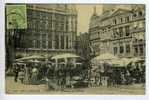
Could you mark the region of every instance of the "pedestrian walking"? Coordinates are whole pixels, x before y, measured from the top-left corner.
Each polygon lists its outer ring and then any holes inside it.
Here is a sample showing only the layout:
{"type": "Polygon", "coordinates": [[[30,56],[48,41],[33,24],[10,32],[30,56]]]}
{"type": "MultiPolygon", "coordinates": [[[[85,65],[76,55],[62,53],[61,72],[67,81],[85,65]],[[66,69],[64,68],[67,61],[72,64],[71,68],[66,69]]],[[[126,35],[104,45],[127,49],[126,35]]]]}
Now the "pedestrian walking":
{"type": "Polygon", "coordinates": [[[25,74],[25,70],[22,66],[20,71],[19,72],[19,76],[18,74],[19,78],[19,79],[21,82],[22,84],[24,82],[25,74]]]}
{"type": "Polygon", "coordinates": [[[14,81],[17,82],[18,78],[19,68],[20,67],[16,64],[14,68],[14,81]]]}

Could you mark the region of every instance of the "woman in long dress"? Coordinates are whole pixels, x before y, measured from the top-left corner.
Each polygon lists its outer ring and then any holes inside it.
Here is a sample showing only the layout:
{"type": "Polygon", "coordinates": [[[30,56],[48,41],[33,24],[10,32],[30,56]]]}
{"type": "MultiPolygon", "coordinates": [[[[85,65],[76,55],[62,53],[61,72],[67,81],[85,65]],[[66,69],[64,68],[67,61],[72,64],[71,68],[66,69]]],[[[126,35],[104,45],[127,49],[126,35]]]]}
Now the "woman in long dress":
{"type": "Polygon", "coordinates": [[[38,82],[37,78],[38,74],[38,70],[35,66],[32,70],[31,83],[33,84],[37,84],[38,83],[37,80],[38,82]]]}

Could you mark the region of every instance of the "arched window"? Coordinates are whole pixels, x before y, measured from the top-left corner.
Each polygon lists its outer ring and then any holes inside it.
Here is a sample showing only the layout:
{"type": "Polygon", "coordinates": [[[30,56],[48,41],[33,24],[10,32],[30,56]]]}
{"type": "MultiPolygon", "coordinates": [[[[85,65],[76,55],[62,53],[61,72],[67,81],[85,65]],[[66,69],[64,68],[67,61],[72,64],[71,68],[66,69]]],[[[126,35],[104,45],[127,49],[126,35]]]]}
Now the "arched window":
{"type": "Polygon", "coordinates": [[[140,16],[144,15],[143,14],[142,11],[139,11],[138,14],[140,16]]]}
{"type": "Polygon", "coordinates": [[[116,47],[113,48],[114,52],[114,55],[116,55],[118,50],[118,48],[116,47]]]}
{"type": "Polygon", "coordinates": [[[130,44],[127,44],[126,47],[126,52],[129,53],[130,53],[130,44]]]}
{"type": "Polygon", "coordinates": [[[120,46],[120,53],[122,54],[124,51],[124,47],[122,46],[120,46]]]}
{"type": "Polygon", "coordinates": [[[133,17],[137,17],[137,14],[135,13],[134,12],[133,17]]]}

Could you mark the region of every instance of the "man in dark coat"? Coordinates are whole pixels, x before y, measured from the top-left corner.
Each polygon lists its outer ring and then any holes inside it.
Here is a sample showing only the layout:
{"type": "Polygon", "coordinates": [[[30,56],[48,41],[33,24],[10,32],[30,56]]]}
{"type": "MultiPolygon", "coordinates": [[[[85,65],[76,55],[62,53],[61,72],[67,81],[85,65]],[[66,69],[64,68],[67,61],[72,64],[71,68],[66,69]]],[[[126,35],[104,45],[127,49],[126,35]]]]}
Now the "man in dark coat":
{"type": "Polygon", "coordinates": [[[14,68],[14,80],[16,83],[18,79],[19,67],[17,64],[14,68]]]}

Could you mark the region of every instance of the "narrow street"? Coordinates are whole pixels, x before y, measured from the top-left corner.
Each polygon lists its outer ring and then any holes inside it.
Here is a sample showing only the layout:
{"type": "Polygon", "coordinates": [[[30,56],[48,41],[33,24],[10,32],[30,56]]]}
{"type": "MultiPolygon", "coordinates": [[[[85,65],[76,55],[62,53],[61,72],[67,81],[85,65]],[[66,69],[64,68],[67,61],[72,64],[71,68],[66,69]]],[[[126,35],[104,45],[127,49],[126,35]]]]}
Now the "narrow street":
{"type": "Polygon", "coordinates": [[[70,89],[66,89],[63,91],[56,91],[50,90],[52,91],[48,90],[48,89],[47,85],[43,84],[44,85],[25,85],[20,83],[22,82],[18,81],[17,83],[13,81],[13,77],[6,77],[6,93],[11,94],[45,94],[58,95],[67,94],[65,95],[69,94],[82,95],[106,95],[104,94],[117,95],[115,94],[120,95],[144,95],[145,93],[145,89],[142,84],[127,85],[126,87],[126,85],[115,87],[108,87],[102,86],[96,87],[84,88],[70,89]]]}

